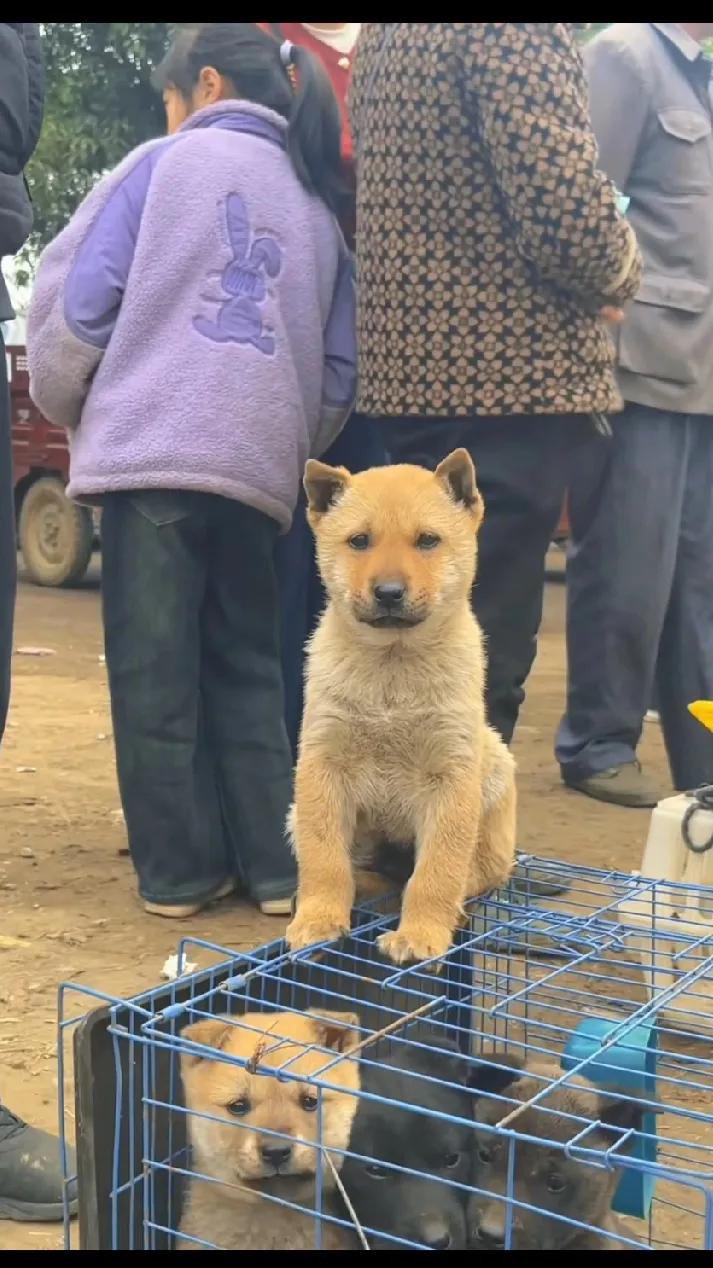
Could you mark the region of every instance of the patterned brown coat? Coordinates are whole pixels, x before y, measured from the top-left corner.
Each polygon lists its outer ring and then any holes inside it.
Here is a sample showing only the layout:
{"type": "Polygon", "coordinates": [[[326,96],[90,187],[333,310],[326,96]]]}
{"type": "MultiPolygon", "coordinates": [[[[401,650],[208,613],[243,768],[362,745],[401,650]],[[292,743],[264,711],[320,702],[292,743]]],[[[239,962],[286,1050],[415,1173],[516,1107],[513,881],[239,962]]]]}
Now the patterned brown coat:
{"type": "Polygon", "coordinates": [[[622,407],[613,372],[613,345],[597,312],[604,303],[620,304],[636,292],[641,266],[633,232],[617,211],[614,186],[596,167],[596,146],[589,122],[585,78],[571,23],[365,23],[357,48],[350,102],[358,155],[359,410],[372,415],[499,415],[606,412],[622,407]]]}

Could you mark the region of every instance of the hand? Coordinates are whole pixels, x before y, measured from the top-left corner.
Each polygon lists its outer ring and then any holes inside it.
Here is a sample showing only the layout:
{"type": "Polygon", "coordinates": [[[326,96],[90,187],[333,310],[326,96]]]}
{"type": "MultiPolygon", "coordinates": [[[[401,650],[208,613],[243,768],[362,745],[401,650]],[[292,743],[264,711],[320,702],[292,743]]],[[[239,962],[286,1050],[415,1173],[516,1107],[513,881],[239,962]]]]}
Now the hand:
{"type": "Polygon", "coordinates": [[[617,325],[621,323],[624,319],[625,314],[622,308],[611,305],[606,305],[599,310],[599,318],[608,324],[617,325]]]}

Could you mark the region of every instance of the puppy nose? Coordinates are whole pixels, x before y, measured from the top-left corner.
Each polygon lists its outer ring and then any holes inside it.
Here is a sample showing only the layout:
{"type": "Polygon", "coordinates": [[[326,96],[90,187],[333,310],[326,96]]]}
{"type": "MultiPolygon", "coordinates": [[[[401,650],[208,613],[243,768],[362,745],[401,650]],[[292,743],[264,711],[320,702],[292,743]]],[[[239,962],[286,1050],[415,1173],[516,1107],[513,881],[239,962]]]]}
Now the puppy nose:
{"type": "Polygon", "coordinates": [[[277,1169],[282,1165],[287,1162],[292,1152],[292,1146],[288,1144],[275,1142],[263,1145],[261,1148],[261,1154],[264,1162],[268,1165],[273,1166],[277,1169]]]}
{"type": "Polygon", "coordinates": [[[400,606],[403,602],[405,594],[405,587],[403,583],[398,581],[386,581],[375,583],[373,589],[374,595],[378,603],[389,608],[395,608],[400,606]]]}
{"type": "Polygon", "coordinates": [[[419,1240],[431,1250],[448,1250],[450,1244],[453,1240],[447,1223],[442,1216],[434,1214],[429,1217],[427,1214],[421,1222],[421,1234],[419,1240]]]}
{"type": "Polygon", "coordinates": [[[504,1247],[504,1236],[502,1228],[484,1222],[479,1224],[476,1230],[476,1234],[478,1241],[491,1248],[495,1249],[504,1247]]]}

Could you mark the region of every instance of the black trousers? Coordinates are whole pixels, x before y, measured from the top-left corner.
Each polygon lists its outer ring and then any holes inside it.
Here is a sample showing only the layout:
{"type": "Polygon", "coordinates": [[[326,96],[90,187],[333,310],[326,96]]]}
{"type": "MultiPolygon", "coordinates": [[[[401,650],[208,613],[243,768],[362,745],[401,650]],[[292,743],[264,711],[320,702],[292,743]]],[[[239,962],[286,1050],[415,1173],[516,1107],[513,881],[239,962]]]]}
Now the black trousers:
{"type": "Polygon", "coordinates": [[[14,607],[16,582],[16,556],[13,481],[12,476],[11,423],[9,392],[4,344],[0,332],[0,741],[3,735],[9,702],[14,607]]]}
{"type": "Polygon", "coordinates": [[[103,612],[118,775],[131,852],[143,898],[165,904],[197,901],[234,875],[255,900],[291,896],[296,886],[296,868],[283,830],[291,795],[292,761],[284,724],[278,629],[278,610],[273,561],[277,524],[259,511],[216,495],[168,490],[107,495],[102,518],[103,612]]]}
{"type": "Polygon", "coordinates": [[[479,563],[472,605],[486,637],[488,658],[487,707],[490,721],[508,744],[512,737],[524,695],[524,686],[533,662],[542,612],[546,555],[561,512],[564,496],[579,448],[594,426],[587,416],[467,417],[450,419],[409,417],[380,420],[390,460],[434,468],[452,449],[466,448],[475,462],[479,487],[485,501],[485,516],[479,537],[479,563]]]}

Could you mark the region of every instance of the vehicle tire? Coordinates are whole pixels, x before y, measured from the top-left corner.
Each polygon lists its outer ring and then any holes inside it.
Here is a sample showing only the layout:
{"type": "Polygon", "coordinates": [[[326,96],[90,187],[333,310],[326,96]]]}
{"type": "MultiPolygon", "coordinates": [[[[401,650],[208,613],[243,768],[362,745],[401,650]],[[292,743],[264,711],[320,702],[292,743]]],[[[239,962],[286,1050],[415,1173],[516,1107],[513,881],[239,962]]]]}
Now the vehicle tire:
{"type": "Polygon", "coordinates": [[[94,525],[91,511],[70,501],[66,496],[62,479],[52,476],[38,478],[29,488],[22,502],[18,527],[19,544],[24,563],[31,580],[38,585],[58,587],[75,585],[84,577],[91,557],[94,539],[94,525]]]}

